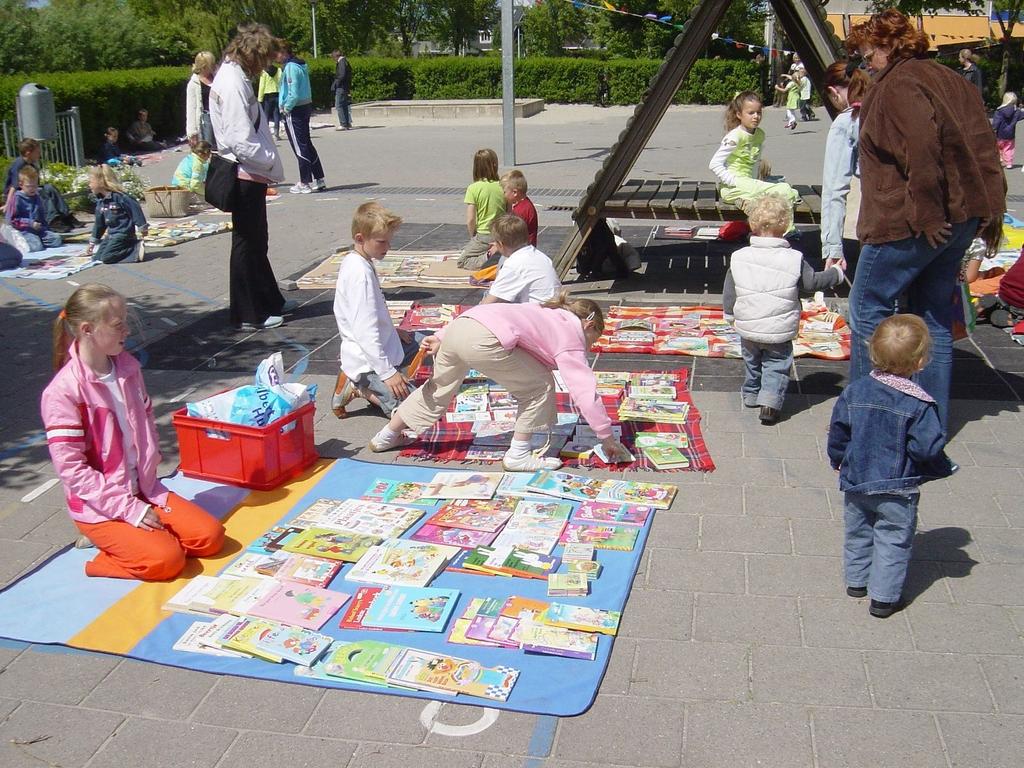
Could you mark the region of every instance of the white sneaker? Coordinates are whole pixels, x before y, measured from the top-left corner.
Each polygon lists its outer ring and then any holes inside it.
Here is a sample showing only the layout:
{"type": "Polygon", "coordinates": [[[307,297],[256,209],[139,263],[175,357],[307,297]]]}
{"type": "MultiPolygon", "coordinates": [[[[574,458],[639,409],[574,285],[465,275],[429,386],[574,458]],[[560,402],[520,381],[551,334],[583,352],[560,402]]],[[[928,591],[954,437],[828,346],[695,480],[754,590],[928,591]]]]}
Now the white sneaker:
{"type": "Polygon", "coordinates": [[[529,453],[524,456],[518,457],[509,457],[507,453],[502,460],[502,466],[505,471],[519,472],[526,471],[553,470],[560,468],[562,464],[561,460],[553,457],[549,457],[539,456],[533,453],[529,453]]]}
{"type": "Polygon", "coordinates": [[[419,438],[407,432],[400,432],[395,438],[388,440],[382,439],[379,433],[369,440],[368,446],[372,452],[381,452],[388,451],[393,449],[407,446],[415,442],[419,438]]]}
{"type": "Polygon", "coordinates": [[[316,192],[325,192],[328,188],[324,179],[316,179],[314,188],[316,192]]]}
{"type": "Polygon", "coordinates": [[[309,184],[300,182],[290,188],[289,191],[292,194],[309,194],[313,191],[309,184]]]}

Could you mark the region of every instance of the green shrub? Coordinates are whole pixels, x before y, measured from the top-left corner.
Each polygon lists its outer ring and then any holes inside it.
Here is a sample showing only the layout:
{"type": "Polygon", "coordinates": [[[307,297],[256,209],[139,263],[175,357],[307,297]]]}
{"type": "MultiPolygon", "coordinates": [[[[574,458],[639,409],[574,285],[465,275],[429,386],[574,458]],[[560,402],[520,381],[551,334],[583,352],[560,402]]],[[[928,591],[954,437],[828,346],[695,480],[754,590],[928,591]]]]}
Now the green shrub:
{"type": "MultiPolygon", "coordinates": [[[[41,182],[52,184],[63,196],[68,197],[68,203],[75,210],[92,210],[95,206],[88,187],[89,171],[85,168],[79,168],[56,162],[44,165],[41,175],[41,182]]],[[[124,165],[114,167],[115,173],[124,188],[125,193],[139,201],[143,200],[145,190],[151,185],[149,179],[130,166],[124,165]]]]}

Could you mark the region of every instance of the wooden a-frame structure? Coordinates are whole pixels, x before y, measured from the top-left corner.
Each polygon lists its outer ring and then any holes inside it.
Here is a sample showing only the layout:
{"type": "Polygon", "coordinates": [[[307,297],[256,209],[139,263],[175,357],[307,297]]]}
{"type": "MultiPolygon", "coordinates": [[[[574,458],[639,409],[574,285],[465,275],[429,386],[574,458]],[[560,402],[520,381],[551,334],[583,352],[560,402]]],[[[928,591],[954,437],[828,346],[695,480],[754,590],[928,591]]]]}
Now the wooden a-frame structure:
{"type": "MultiPolygon", "coordinates": [[[[554,258],[555,272],[563,278],[572,265],[609,199],[620,187],[667,110],[674,96],[693,64],[712,37],[733,0],[704,0],[697,7],[654,77],[629,121],[573,214],[574,226],[554,258]]],[[[824,19],[823,4],[813,0],[769,0],[777,19],[787,33],[813,82],[819,84],[823,82],[826,68],[838,58],[837,40],[824,19]]],[[[832,105],[826,101],[826,107],[832,112],[832,105]]]]}

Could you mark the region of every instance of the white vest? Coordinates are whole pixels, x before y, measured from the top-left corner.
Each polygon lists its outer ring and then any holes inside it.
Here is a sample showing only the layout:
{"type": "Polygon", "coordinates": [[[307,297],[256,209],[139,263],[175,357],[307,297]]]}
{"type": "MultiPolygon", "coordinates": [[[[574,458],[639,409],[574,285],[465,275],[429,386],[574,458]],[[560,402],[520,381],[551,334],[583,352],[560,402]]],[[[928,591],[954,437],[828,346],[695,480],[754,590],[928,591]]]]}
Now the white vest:
{"type": "Polygon", "coordinates": [[[751,245],[735,252],[731,258],[730,270],[735,284],[734,327],[741,337],[752,341],[769,344],[780,343],[794,339],[798,331],[801,307],[798,290],[801,277],[803,255],[794,249],[782,238],[751,236],[751,245]]]}

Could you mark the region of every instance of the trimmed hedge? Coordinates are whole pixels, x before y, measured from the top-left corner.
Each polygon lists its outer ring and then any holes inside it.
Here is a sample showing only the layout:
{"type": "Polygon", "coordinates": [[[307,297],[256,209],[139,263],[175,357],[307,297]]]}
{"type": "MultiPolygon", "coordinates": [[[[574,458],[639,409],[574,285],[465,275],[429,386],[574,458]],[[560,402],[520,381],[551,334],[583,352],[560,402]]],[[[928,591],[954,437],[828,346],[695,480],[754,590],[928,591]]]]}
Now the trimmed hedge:
{"type": "MultiPolygon", "coordinates": [[[[98,147],[108,124],[123,129],[134,120],[138,108],[148,108],[151,122],[161,139],[184,135],[185,113],[185,88],[190,73],[187,67],[167,67],[142,69],[0,77],[0,119],[14,120],[17,92],[25,82],[38,82],[52,90],[57,110],[79,106],[87,154],[98,147]]],[[[448,57],[432,59],[357,58],[352,60],[354,103],[377,100],[501,98],[501,63],[497,57],[470,58],[448,57]]],[[[601,73],[607,73],[611,103],[625,105],[639,102],[662,63],[656,60],[602,60],[571,58],[527,58],[516,62],[516,93],[519,98],[541,98],[550,103],[594,103],[601,73]]],[[[758,67],[749,60],[698,60],[674,98],[675,103],[724,104],[739,90],[759,88],[758,67]]],[[[330,88],[335,64],[329,57],[309,61],[314,104],[319,108],[334,106],[330,88]]]]}

